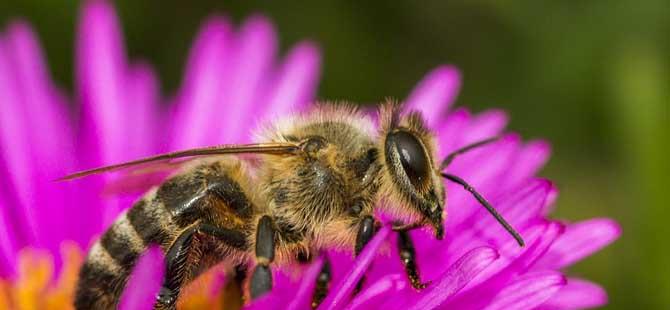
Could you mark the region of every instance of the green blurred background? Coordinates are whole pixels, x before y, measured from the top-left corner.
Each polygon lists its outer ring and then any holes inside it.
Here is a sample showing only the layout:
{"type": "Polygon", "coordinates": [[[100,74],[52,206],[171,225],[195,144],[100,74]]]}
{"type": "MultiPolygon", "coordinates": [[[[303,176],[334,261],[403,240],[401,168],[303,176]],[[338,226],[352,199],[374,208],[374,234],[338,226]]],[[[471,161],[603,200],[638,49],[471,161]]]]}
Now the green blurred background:
{"type": "MultiPolygon", "coordinates": [[[[449,63],[457,65],[463,72],[464,82],[458,103],[476,111],[496,107],[506,109],[511,116],[510,128],[523,134],[525,139],[545,137],[553,143],[553,158],[542,174],[556,182],[561,192],[554,217],[573,221],[600,216],[614,217],[623,225],[624,236],[613,245],[571,268],[570,274],[583,276],[603,284],[611,296],[608,308],[621,309],[636,307],[659,309],[670,307],[670,223],[670,212],[664,196],[669,189],[670,168],[668,163],[670,87],[670,6],[667,0],[533,1],[358,1],[283,3],[260,1],[243,2],[159,0],[149,1],[125,0],[116,2],[125,32],[127,48],[131,57],[146,59],[158,70],[165,93],[173,92],[179,82],[189,46],[203,18],[219,11],[238,22],[252,13],[264,13],[277,24],[283,50],[300,39],[309,38],[321,45],[324,62],[318,97],[372,103],[388,96],[402,98],[423,75],[438,64],[449,63]]],[[[79,0],[3,0],[0,4],[0,25],[4,26],[11,18],[22,17],[33,23],[44,45],[55,81],[72,90],[73,40],[79,0]]]]}

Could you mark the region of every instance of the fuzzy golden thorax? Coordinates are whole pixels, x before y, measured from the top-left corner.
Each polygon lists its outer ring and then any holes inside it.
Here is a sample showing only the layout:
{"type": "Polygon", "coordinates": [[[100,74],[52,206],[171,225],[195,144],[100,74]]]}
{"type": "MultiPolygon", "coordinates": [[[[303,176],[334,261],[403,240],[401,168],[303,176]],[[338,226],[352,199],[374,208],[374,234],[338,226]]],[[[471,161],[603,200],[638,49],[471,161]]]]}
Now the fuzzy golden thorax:
{"type": "Polygon", "coordinates": [[[273,216],[283,242],[290,243],[296,241],[303,242],[309,249],[328,247],[344,248],[353,246],[360,220],[368,215],[372,215],[378,186],[377,176],[379,169],[376,159],[378,153],[375,146],[371,120],[353,108],[322,106],[310,113],[275,123],[266,133],[266,141],[297,142],[302,144],[301,152],[294,156],[266,158],[260,170],[260,179],[263,184],[269,214],[273,216]]]}

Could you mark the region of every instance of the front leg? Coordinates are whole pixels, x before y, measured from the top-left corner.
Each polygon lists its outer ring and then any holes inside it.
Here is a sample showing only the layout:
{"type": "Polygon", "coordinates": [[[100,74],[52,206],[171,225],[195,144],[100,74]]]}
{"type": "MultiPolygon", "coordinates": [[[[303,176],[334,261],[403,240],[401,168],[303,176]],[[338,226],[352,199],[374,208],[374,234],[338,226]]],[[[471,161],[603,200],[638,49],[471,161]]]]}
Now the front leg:
{"type": "Polygon", "coordinates": [[[400,230],[398,233],[398,244],[399,254],[406,273],[413,288],[421,290],[431,283],[429,282],[422,283],[420,279],[418,268],[416,262],[416,255],[412,239],[407,230],[400,230]]]}
{"type": "Polygon", "coordinates": [[[272,287],[272,275],[270,265],[274,261],[275,247],[275,231],[274,222],[270,216],[264,215],[259,219],[256,232],[256,243],[255,248],[256,262],[257,264],[250,280],[250,294],[252,300],[270,291],[272,287]]]}

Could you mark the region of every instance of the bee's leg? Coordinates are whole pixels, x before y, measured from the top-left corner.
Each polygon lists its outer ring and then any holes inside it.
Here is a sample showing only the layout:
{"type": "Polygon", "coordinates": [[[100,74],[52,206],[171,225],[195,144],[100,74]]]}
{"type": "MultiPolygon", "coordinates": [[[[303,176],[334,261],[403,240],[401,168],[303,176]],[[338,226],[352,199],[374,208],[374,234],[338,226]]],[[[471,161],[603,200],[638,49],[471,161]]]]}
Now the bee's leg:
{"type": "Polygon", "coordinates": [[[323,300],[327,295],[331,279],[332,280],[330,263],[326,255],[322,266],[321,270],[317,278],[314,295],[313,296],[311,305],[312,309],[316,309],[323,300]]]}
{"type": "Polygon", "coordinates": [[[425,288],[431,282],[422,283],[420,279],[419,273],[416,262],[416,255],[412,239],[407,230],[400,230],[398,233],[398,243],[399,255],[407,275],[413,288],[419,290],[425,288]]]}
{"type": "Polygon", "coordinates": [[[271,217],[266,214],[259,219],[256,232],[256,245],[255,243],[256,266],[251,277],[250,290],[251,300],[255,299],[271,290],[272,286],[272,275],[270,265],[274,261],[275,247],[275,232],[274,223],[271,217]]]}
{"type": "MultiPolygon", "coordinates": [[[[376,227],[375,221],[373,217],[368,215],[363,218],[360,223],[359,229],[357,234],[355,246],[355,255],[358,256],[363,249],[366,244],[372,239],[376,231],[375,225],[376,227]]],[[[365,274],[359,281],[354,291],[354,295],[358,293],[362,287],[365,281],[365,274]]]]}
{"type": "Polygon", "coordinates": [[[190,271],[192,266],[189,260],[189,255],[198,252],[198,238],[202,236],[210,236],[214,237],[232,248],[243,249],[247,247],[245,236],[242,232],[221,228],[207,224],[199,224],[184,231],[176,240],[169,249],[166,255],[166,271],[163,284],[157,298],[156,309],[175,309],[178,296],[181,288],[190,277],[190,271]]]}

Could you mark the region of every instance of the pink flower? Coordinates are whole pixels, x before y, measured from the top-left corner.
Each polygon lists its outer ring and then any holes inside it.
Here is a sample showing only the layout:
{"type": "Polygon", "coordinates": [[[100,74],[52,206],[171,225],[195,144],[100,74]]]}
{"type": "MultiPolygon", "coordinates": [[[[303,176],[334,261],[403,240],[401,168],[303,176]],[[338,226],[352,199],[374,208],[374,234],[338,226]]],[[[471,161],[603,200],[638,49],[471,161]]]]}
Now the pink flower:
{"type": "MultiPolygon", "coordinates": [[[[138,195],[105,195],[105,185],[114,181],[114,174],[68,183],[56,183],[51,180],[80,169],[128,160],[165,151],[214,144],[246,142],[255,125],[276,115],[303,110],[314,99],[320,64],[319,52],[311,42],[299,43],[278,63],[276,35],[271,24],[262,16],[250,17],[237,30],[223,17],[212,17],[204,23],[191,51],[182,85],[166,106],[153,71],[147,64],[126,59],[120,30],[113,8],[104,0],[85,3],[78,26],[75,94],[71,100],[51,82],[37,38],[26,23],[12,22],[0,38],[0,199],[0,279],[0,307],[30,305],[61,307],[72,301],[73,267],[81,261],[68,241],[85,249],[138,195]],[[64,282],[48,283],[27,275],[24,266],[33,260],[19,257],[41,257],[45,277],[51,278],[50,256],[64,248],[64,258],[53,260],[64,282]],[[40,283],[32,294],[24,295],[25,283],[40,283]],[[77,113],[70,112],[68,101],[77,103],[77,113]]],[[[551,182],[534,177],[550,155],[548,143],[541,141],[522,143],[517,135],[503,132],[507,120],[504,112],[495,110],[473,115],[465,109],[450,109],[460,86],[460,74],[452,66],[441,66],[429,73],[407,98],[405,110],[421,110],[438,136],[440,157],[471,142],[503,133],[501,140],[460,157],[446,170],[471,182],[526,239],[526,246],[521,249],[469,194],[455,184],[447,183],[448,199],[445,240],[439,241],[425,231],[412,231],[423,279],[433,283],[419,293],[410,287],[394,249],[396,235],[384,227],[355,260],[350,253],[327,253],[334,272],[330,292],[320,307],[324,309],[358,308],[415,309],[447,308],[458,309],[571,309],[593,307],[606,303],[606,293],[597,285],[583,280],[565,277],[560,270],[607,245],[621,234],[618,225],[609,219],[595,219],[573,224],[558,223],[547,218],[558,192],[551,182]],[[352,298],[352,290],[364,272],[367,279],[361,291],[352,298]]],[[[251,308],[284,305],[291,310],[309,308],[316,277],[325,258],[321,257],[304,270],[276,269],[274,290],[247,306],[251,308]]],[[[120,304],[127,309],[150,307],[162,278],[162,252],[152,247],[137,264],[120,304]]]]}

